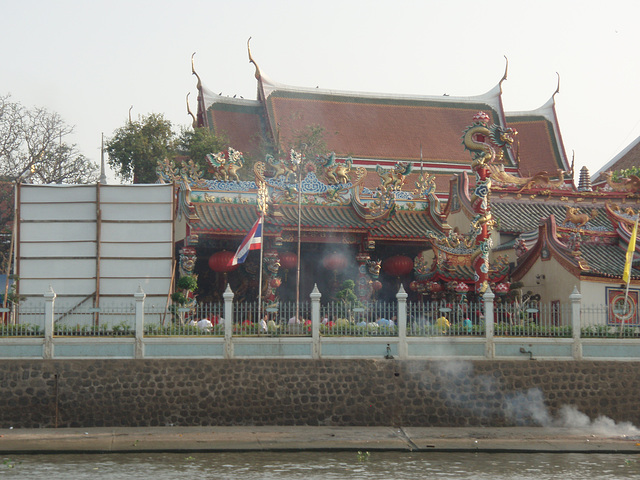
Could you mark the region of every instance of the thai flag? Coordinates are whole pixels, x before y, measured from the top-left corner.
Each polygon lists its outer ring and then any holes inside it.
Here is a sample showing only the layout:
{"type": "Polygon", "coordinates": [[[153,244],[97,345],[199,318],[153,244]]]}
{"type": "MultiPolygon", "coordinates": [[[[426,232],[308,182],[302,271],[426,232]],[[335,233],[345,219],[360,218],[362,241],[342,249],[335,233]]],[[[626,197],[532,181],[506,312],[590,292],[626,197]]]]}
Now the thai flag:
{"type": "Polygon", "coordinates": [[[250,250],[260,249],[262,244],[262,237],[263,217],[260,216],[240,245],[232,260],[231,265],[237,265],[245,262],[247,256],[250,250]]]}

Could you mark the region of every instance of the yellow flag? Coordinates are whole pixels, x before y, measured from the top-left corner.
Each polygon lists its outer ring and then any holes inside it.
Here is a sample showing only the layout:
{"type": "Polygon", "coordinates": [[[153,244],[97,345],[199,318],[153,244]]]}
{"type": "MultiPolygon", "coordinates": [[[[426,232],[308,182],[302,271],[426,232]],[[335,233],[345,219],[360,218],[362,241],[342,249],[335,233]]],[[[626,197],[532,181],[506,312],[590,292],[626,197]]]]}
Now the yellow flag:
{"type": "Polygon", "coordinates": [[[636,241],[638,225],[638,220],[636,220],[632,235],[631,235],[628,248],[626,255],[626,260],[623,275],[623,280],[626,284],[630,282],[630,274],[634,255],[636,246],[636,241]]]}

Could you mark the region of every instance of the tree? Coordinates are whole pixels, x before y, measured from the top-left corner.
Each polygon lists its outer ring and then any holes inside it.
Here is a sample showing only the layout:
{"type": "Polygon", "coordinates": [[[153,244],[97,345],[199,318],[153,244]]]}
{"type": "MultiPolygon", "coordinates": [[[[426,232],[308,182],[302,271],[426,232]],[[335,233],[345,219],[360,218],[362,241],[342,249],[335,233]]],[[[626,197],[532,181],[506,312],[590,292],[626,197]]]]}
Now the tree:
{"type": "Polygon", "coordinates": [[[106,150],[109,156],[108,163],[115,170],[117,175],[124,180],[133,180],[133,183],[155,183],[157,179],[156,169],[159,162],[167,158],[172,159],[176,153],[176,136],[172,129],[172,123],[161,114],[152,113],[146,116],[139,117],[138,121],[129,121],[122,127],[115,130],[113,137],[106,141],[106,150]]]}
{"type": "Polygon", "coordinates": [[[631,168],[614,171],[611,178],[615,181],[619,181],[623,178],[628,178],[632,175],[640,177],[640,166],[632,166],[631,168]]]}
{"type": "Polygon", "coordinates": [[[29,109],[16,102],[11,101],[10,95],[0,96],[0,175],[5,176],[9,181],[40,183],[88,183],[96,181],[98,177],[98,166],[78,152],[75,144],[70,144],[64,141],[73,131],[73,127],[66,124],[58,114],[50,112],[43,108],[29,109]]]}
{"type": "Polygon", "coordinates": [[[295,132],[293,141],[290,147],[296,151],[304,154],[306,158],[312,160],[321,155],[325,155],[327,152],[327,146],[325,138],[326,133],[324,127],[317,125],[307,125],[306,127],[295,132]]]}
{"type": "Polygon", "coordinates": [[[215,153],[228,149],[228,142],[224,138],[216,136],[209,130],[205,128],[197,128],[195,129],[183,128],[177,142],[177,147],[178,153],[187,157],[194,161],[200,168],[202,172],[207,172],[208,166],[206,159],[206,154],[215,153]]]}

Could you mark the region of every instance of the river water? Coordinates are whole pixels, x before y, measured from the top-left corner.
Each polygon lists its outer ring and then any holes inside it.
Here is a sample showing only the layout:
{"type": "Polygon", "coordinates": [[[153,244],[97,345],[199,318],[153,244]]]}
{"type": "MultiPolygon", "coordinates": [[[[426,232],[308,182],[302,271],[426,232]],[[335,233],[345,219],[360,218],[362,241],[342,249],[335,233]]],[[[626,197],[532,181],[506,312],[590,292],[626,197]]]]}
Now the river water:
{"type": "Polygon", "coordinates": [[[546,453],[524,454],[505,453],[375,452],[279,452],[187,453],[77,454],[21,455],[4,456],[0,468],[0,478],[81,480],[79,479],[134,479],[173,480],[179,478],[229,480],[233,479],[252,480],[334,480],[351,479],[410,480],[438,478],[507,480],[520,479],[542,480],[547,479],[613,479],[640,478],[640,455],[618,454],[554,454],[546,453]]]}

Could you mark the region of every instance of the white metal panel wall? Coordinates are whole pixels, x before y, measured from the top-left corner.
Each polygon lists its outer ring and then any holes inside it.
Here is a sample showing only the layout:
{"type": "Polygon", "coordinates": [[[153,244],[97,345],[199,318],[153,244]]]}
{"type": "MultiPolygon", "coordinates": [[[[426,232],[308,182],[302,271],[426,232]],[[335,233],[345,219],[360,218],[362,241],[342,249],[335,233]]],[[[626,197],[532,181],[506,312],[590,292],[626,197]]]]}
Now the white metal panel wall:
{"type": "Polygon", "coordinates": [[[16,266],[19,279],[19,293],[30,303],[41,303],[43,294],[51,284],[60,301],[90,298],[83,306],[91,306],[98,283],[101,304],[111,301],[131,300],[139,285],[147,295],[147,303],[163,305],[170,290],[173,256],[173,185],[100,185],[54,185],[21,185],[19,195],[19,222],[16,266]],[[97,260],[98,250],[101,256],[99,266],[97,260]]]}

